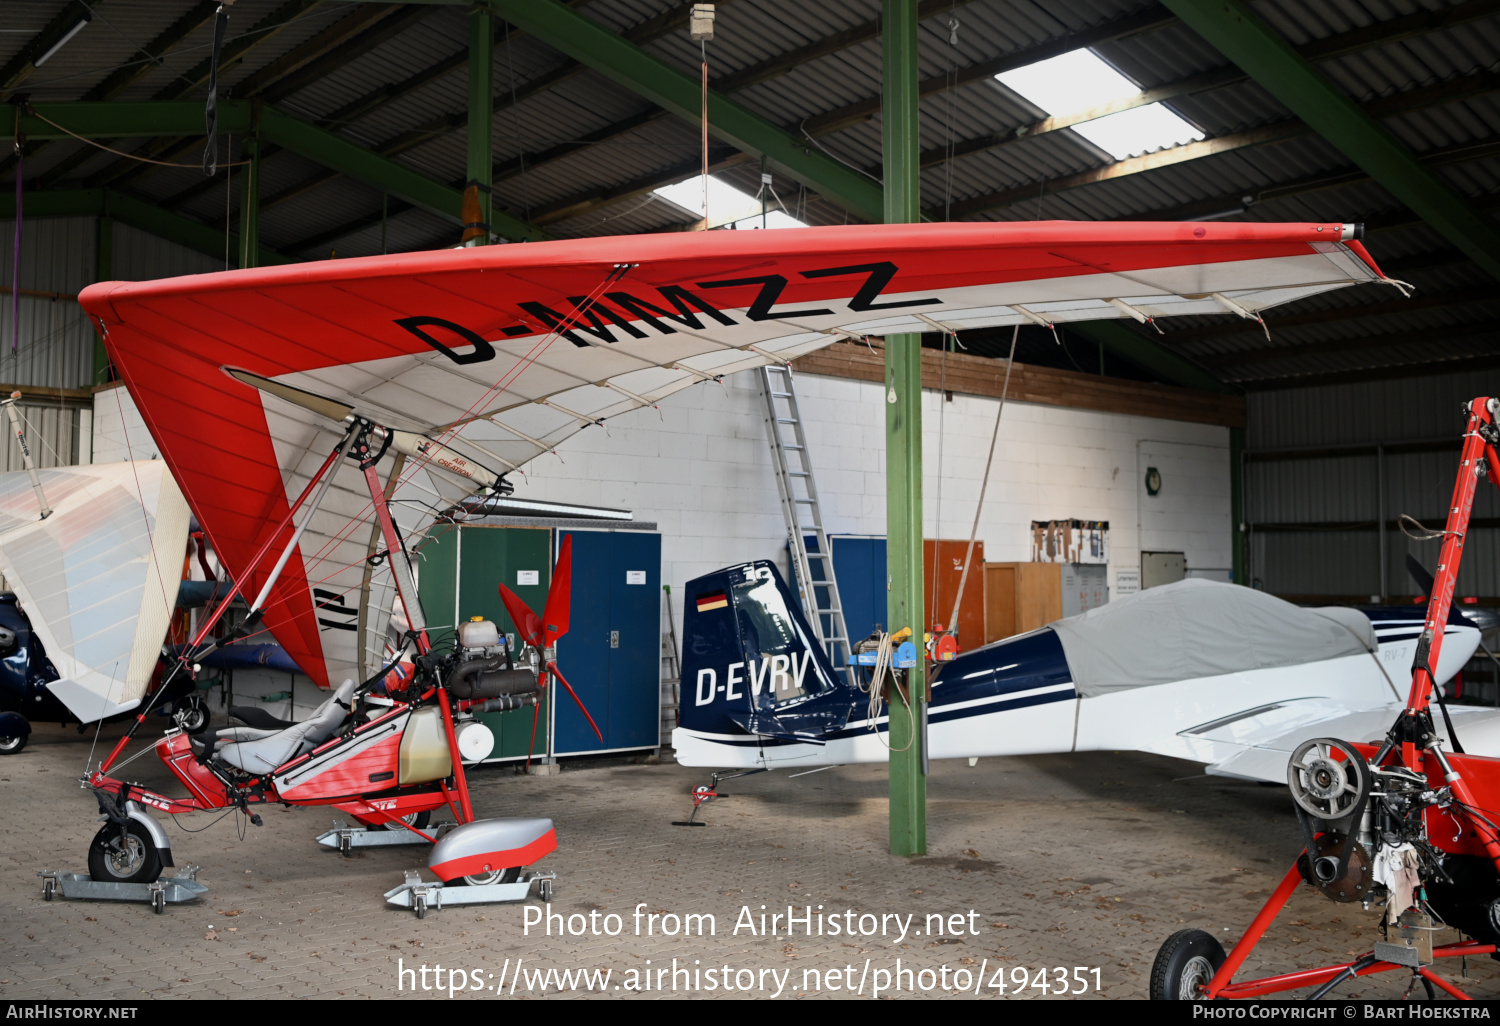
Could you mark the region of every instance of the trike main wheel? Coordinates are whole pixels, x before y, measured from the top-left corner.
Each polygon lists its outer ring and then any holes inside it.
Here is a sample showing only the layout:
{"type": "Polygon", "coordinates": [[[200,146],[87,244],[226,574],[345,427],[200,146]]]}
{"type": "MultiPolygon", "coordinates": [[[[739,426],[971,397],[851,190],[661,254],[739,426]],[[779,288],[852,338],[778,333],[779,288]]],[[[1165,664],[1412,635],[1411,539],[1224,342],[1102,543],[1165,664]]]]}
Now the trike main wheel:
{"type": "Polygon", "coordinates": [[[1201,930],[1183,930],[1173,934],[1160,948],[1153,964],[1148,991],[1152,1000],[1202,1000],[1202,991],[1211,981],[1226,957],[1221,944],[1213,935],[1201,930]]]}
{"type": "Polygon", "coordinates": [[[464,876],[444,882],[449,886],[484,886],[498,884],[508,884],[517,882],[521,871],[521,867],[510,867],[504,869],[483,873],[464,876]]]}
{"type": "Polygon", "coordinates": [[[400,817],[400,823],[394,822],[383,822],[375,825],[371,828],[392,831],[406,829],[401,824],[420,830],[426,829],[430,821],[431,810],[414,813],[410,813],[400,817]]]}

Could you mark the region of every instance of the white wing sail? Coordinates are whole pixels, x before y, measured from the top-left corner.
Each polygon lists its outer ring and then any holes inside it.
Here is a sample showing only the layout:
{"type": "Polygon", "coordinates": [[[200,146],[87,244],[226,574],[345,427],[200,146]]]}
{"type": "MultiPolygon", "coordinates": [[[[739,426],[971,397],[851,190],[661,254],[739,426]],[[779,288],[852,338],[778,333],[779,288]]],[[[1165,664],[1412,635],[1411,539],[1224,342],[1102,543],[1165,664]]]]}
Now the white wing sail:
{"type": "Polygon", "coordinates": [[[41,520],[38,499],[25,472],[0,474],[0,568],[19,599],[60,678],[48,686],[82,723],[134,709],[146,693],[175,604],[189,524],[188,506],[164,462],[150,461],[56,468],[38,472],[53,513],[41,520]]]}

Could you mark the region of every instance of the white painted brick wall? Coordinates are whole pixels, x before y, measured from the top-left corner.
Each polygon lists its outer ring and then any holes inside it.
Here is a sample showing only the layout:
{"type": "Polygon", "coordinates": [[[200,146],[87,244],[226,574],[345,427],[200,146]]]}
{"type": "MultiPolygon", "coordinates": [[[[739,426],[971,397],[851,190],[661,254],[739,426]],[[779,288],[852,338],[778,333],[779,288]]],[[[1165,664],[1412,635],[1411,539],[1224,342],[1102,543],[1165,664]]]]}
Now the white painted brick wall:
{"type": "MultiPolygon", "coordinates": [[[[1031,520],[1074,517],[1110,521],[1113,567],[1137,567],[1139,550],[1185,551],[1190,569],[1221,569],[1230,566],[1230,491],[1227,429],[1176,421],[1008,401],[979,534],[989,561],[1029,560],[1031,520]],[[1158,497],[1147,497],[1142,481],[1148,465],[1160,469],[1164,484],[1158,497]]],[[[785,537],[754,372],[678,392],[655,409],[639,410],[577,434],[514,477],[519,496],[629,508],[639,520],[658,522],[663,535],[662,581],[671,585],[679,624],[684,582],[721,566],[756,558],[772,558],[785,569],[785,537]]],[[[884,391],[882,384],[799,374],[797,384],[827,528],[834,533],[885,534],[884,391]]],[[[937,391],[924,393],[925,532],[928,537],[968,538],[998,400],[960,395],[945,405],[937,391]],[[943,438],[939,465],[940,416],[943,438]]],[[[95,396],[95,461],[125,459],[127,434],[137,459],[155,455],[156,448],[124,390],[111,390],[95,396]]]]}
{"type": "MultiPolygon", "coordinates": [[[[1029,558],[1031,520],[1072,517],[1109,520],[1115,565],[1135,568],[1141,547],[1186,552],[1190,568],[1226,568],[1231,560],[1227,429],[1158,419],[1008,402],[979,535],[992,561],[1023,561],[1029,558]],[[1156,466],[1163,474],[1163,494],[1148,498],[1141,483],[1147,466],[1156,466]]],[[[754,373],[680,392],[655,409],[638,411],[570,438],[556,455],[543,455],[517,481],[517,495],[560,501],[600,503],[632,508],[639,519],[658,521],[663,533],[663,579],[678,595],[687,580],[730,563],[755,558],[775,558],[785,570],[784,534],[754,373]]],[[[826,524],[833,533],[885,534],[884,391],[882,384],[800,374],[797,385],[826,524]]],[[[936,391],[924,393],[925,530],[928,537],[968,537],[998,401],[961,395],[945,405],[936,391]],[[940,410],[944,437],[941,469],[938,460],[940,410]]]]}

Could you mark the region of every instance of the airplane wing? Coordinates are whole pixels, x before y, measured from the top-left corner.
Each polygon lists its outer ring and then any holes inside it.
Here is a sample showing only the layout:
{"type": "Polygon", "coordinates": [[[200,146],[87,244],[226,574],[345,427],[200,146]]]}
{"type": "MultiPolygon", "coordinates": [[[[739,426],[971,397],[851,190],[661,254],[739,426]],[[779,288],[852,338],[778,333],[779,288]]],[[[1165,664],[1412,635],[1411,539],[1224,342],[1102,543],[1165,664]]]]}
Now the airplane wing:
{"type": "MultiPolygon", "coordinates": [[[[842,337],[1027,323],[1232,312],[1251,318],[1270,306],[1382,276],[1347,224],[1040,222],[895,225],[609,237],[319,262],[144,282],[96,284],[80,297],[215,550],[232,572],[244,567],[332,446],[334,423],[223,373],[235,369],[323,396],[379,423],[440,440],[495,473],[513,472],[581,430],[705,380],[810,353],[842,337]]],[[[378,665],[391,598],[388,571],[370,566],[378,538],[364,525],[368,498],[346,470],[275,588],[265,621],[292,657],[322,686],[378,665]]],[[[421,458],[382,467],[402,532],[413,535],[466,490],[421,458]]]]}
{"type": "Polygon", "coordinates": [[[148,461],[53,468],[38,473],[53,513],[44,520],[26,472],[0,474],[0,569],[19,598],[60,677],[48,686],[83,723],[135,708],[148,687],[175,604],[189,525],[188,507],[165,462],[148,461]]]}
{"type": "MultiPolygon", "coordinates": [[[[1333,737],[1348,741],[1380,743],[1405,704],[1395,703],[1354,711],[1326,699],[1303,699],[1252,710],[1183,732],[1212,745],[1216,760],[1205,766],[1208,774],[1286,784],[1288,759],[1302,741],[1317,737],[1333,737]]],[[[1458,705],[1449,706],[1454,729],[1466,752],[1500,758],[1500,710],[1458,705]]],[[[1442,716],[1434,715],[1434,723],[1449,752],[1455,750],[1442,716]]]]}

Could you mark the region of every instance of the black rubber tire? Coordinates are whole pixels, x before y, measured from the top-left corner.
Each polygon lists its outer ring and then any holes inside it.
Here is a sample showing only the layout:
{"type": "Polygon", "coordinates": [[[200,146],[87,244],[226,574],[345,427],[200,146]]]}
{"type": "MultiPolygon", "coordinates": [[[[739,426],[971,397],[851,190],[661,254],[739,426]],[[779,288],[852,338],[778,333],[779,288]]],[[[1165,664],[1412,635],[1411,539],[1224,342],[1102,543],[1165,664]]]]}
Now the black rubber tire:
{"type": "Polygon", "coordinates": [[[446,886],[479,886],[497,884],[508,884],[517,882],[521,871],[521,867],[510,867],[495,874],[485,874],[465,876],[444,882],[446,886]],[[491,875],[496,877],[491,879],[491,875]]]}
{"type": "Polygon", "coordinates": [[[91,880],[95,881],[125,883],[149,883],[158,879],[163,867],[159,852],[149,833],[142,824],[133,820],[126,825],[126,844],[131,850],[128,860],[119,859],[120,827],[113,823],[106,823],[95,836],[89,846],[88,863],[91,880]]]}
{"type": "Polygon", "coordinates": [[[211,721],[211,716],[206,702],[200,695],[194,694],[178,700],[173,707],[172,722],[190,735],[200,735],[208,729],[211,721]]]}
{"type": "MultiPolygon", "coordinates": [[[[431,810],[415,813],[409,825],[419,830],[425,829],[431,821],[431,810]]],[[[383,822],[376,825],[373,829],[394,830],[406,829],[395,823],[383,822]]]]}
{"type": "Polygon", "coordinates": [[[1149,995],[1152,1000],[1198,1000],[1202,998],[1196,986],[1206,985],[1225,960],[1226,955],[1221,944],[1213,935],[1201,930],[1181,930],[1169,937],[1159,950],[1152,967],[1149,986],[1149,995]]]}
{"type": "Polygon", "coordinates": [[[0,755],[17,754],[25,748],[28,739],[28,735],[14,735],[6,737],[0,737],[0,755]]]}

